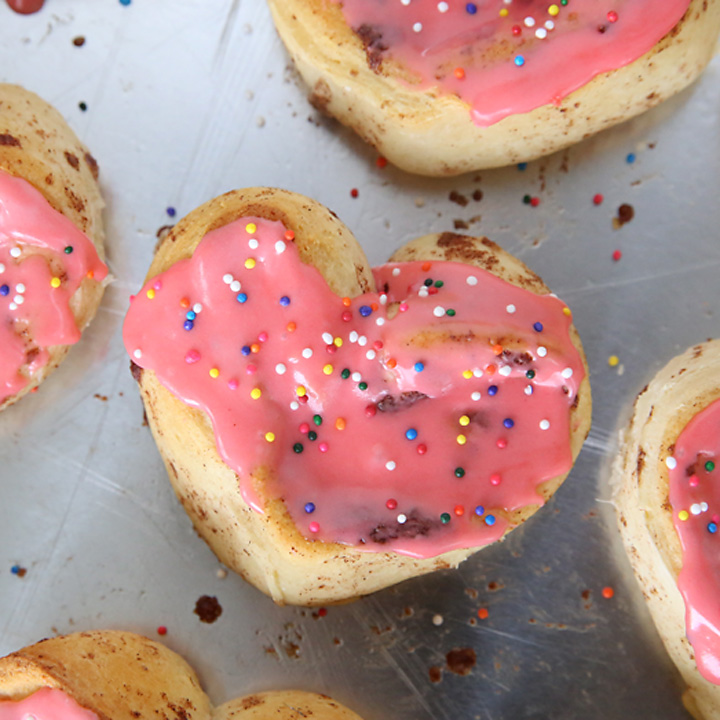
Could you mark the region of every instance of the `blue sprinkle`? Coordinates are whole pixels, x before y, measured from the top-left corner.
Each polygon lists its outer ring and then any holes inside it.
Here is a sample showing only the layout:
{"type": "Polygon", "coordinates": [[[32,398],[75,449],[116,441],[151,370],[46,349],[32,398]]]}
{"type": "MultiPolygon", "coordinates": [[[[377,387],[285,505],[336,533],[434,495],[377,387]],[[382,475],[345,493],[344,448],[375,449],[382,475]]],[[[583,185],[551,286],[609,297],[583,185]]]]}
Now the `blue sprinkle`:
{"type": "Polygon", "coordinates": [[[490,385],[488,388],[488,395],[493,396],[497,394],[498,390],[498,386],[494,385],[490,385]]]}
{"type": "Polygon", "coordinates": [[[189,320],[194,321],[196,318],[196,313],[192,310],[191,310],[186,313],[186,319],[189,320]]]}
{"type": "Polygon", "coordinates": [[[119,0],[120,4],[123,6],[128,6],[130,5],[132,0],[119,0]]]}
{"type": "Polygon", "coordinates": [[[176,209],[173,207],[166,207],[166,212],[169,217],[175,217],[176,213],[176,209]]]}
{"type": "Polygon", "coordinates": [[[514,425],[514,421],[510,418],[504,418],[503,423],[504,427],[508,429],[512,428],[514,425]]]}
{"type": "Polygon", "coordinates": [[[244,356],[249,356],[251,352],[251,347],[246,345],[242,347],[241,351],[244,356]]]}
{"type": "Polygon", "coordinates": [[[542,323],[538,322],[537,322],[533,324],[533,329],[538,332],[542,332],[543,331],[543,327],[542,323]]]}
{"type": "Polygon", "coordinates": [[[186,320],[183,325],[184,329],[188,331],[192,330],[194,326],[194,322],[190,320],[186,320]]]}
{"type": "Polygon", "coordinates": [[[304,509],[306,513],[310,514],[314,512],[315,510],[315,504],[311,502],[309,502],[305,504],[304,509]]]}
{"type": "Polygon", "coordinates": [[[424,364],[421,362],[416,362],[414,366],[414,370],[417,372],[422,372],[424,369],[424,364]]]}
{"type": "Polygon", "coordinates": [[[477,5],[474,3],[467,3],[466,6],[466,11],[467,13],[472,15],[476,14],[477,10],[477,5]]]}
{"type": "Polygon", "coordinates": [[[9,293],[9,287],[7,284],[3,284],[0,288],[0,295],[3,296],[7,296],[9,293]]]}
{"type": "Polygon", "coordinates": [[[14,574],[19,574],[20,570],[21,569],[19,565],[15,565],[11,567],[11,573],[14,574]]]}
{"type": "Polygon", "coordinates": [[[359,308],[359,310],[360,314],[364,317],[368,317],[372,313],[372,309],[370,306],[364,305],[359,308]]]}
{"type": "Polygon", "coordinates": [[[522,162],[517,164],[517,169],[520,171],[525,171],[527,168],[527,162],[522,162]]]}
{"type": "Polygon", "coordinates": [[[714,522],[710,522],[707,526],[707,530],[712,534],[716,533],[718,529],[718,525],[714,522]]]}
{"type": "Polygon", "coordinates": [[[282,306],[287,307],[290,303],[290,298],[287,296],[282,296],[279,301],[282,306]]]}
{"type": "Polygon", "coordinates": [[[414,428],[408,428],[410,429],[406,430],[405,435],[408,440],[414,440],[417,438],[418,434],[417,430],[414,428]]]}
{"type": "Polygon", "coordinates": [[[243,292],[241,292],[236,296],[237,301],[241,303],[241,304],[246,302],[248,298],[247,294],[243,292]]]}
{"type": "Polygon", "coordinates": [[[496,520],[495,516],[491,515],[488,515],[485,519],[485,523],[489,526],[491,526],[495,524],[496,520]]]}
{"type": "Polygon", "coordinates": [[[485,510],[483,506],[479,505],[475,508],[475,514],[479,516],[481,516],[484,514],[485,510]]]}
{"type": "Polygon", "coordinates": [[[626,161],[629,165],[630,164],[634,163],[636,159],[636,155],[633,153],[629,153],[626,157],[626,161]]]}
{"type": "Polygon", "coordinates": [[[514,58],[514,62],[517,67],[521,67],[525,64],[525,60],[523,56],[519,55],[514,58]]]}

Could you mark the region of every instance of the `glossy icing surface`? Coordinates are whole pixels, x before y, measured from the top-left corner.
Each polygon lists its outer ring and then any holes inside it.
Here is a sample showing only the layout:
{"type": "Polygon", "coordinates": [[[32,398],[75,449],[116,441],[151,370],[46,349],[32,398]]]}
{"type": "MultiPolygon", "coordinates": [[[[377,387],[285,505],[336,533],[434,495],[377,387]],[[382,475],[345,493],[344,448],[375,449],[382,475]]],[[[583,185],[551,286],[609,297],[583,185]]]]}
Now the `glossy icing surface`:
{"type": "Polygon", "coordinates": [[[0,720],[98,720],[97,715],[90,711],[81,707],[75,700],[59,689],[51,688],[42,688],[21,701],[6,701],[0,700],[0,720]]]}
{"type": "Polygon", "coordinates": [[[557,103],[597,75],[629,64],[648,51],[677,24],[689,6],[689,0],[569,0],[566,4],[547,0],[489,0],[482,2],[423,0],[331,0],[340,3],[347,23],[360,34],[376,58],[389,57],[398,60],[417,77],[421,88],[438,86],[443,94],[454,94],[470,105],[474,122],[481,126],[488,126],[512,114],[527,112],[544,105],[557,103]]]}
{"type": "Polygon", "coordinates": [[[28,382],[30,377],[48,362],[49,356],[47,349],[52,346],[73,344],[79,340],[81,334],[69,305],[70,299],[88,274],[100,282],[108,273],[90,240],[69,220],[51,207],[42,195],[29,183],[0,170],[0,402],[20,391],[28,382]]]}
{"type": "Polygon", "coordinates": [[[291,237],[281,224],[248,217],[207,234],[190,260],[182,260],[148,283],[133,300],[123,328],[126,348],[136,364],[153,370],[162,384],[187,403],[204,409],[212,420],[219,452],[227,464],[243,476],[240,489],[248,503],[263,511],[247,475],[261,468],[274,469],[266,487],[269,496],[282,498],[299,531],[307,537],[418,556],[432,556],[454,548],[481,546],[500,537],[508,525],[506,513],[529,504],[543,504],[536,489],[544,481],[567,472],[571,465],[569,414],[585,369],[569,337],[570,312],[555,296],[537,296],[477,268],[458,263],[428,262],[384,265],[373,272],[378,291],[350,299],[333,295],[318,270],[301,262],[291,237]]]}
{"type": "Polygon", "coordinates": [[[720,450],[720,401],[716,401],[695,416],[678,437],[672,457],[667,459],[670,476],[670,499],[674,512],[675,526],[683,548],[683,565],[677,582],[686,604],[686,631],[694,650],[698,668],[705,678],[720,685],[720,608],[717,599],[720,594],[720,450]]]}

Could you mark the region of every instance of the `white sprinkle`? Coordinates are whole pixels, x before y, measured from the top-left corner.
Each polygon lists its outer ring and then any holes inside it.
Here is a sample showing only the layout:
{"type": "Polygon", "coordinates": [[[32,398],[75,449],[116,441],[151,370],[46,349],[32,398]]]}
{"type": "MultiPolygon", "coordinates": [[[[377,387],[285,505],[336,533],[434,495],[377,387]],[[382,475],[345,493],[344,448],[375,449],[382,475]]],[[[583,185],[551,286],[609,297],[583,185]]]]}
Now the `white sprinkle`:
{"type": "Polygon", "coordinates": [[[311,358],[313,354],[313,350],[309,347],[307,347],[302,350],[302,357],[306,359],[307,359],[311,358]]]}
{"type": "Polygon", "coordinates": [[[197,314],[201,312],[203,308],[202,304],[198,303],[195,303],[192,308],[195,313],[197,314]]]}
{"type": "Polygon", "coordinates": [[[401,271],[400,272],[400,268],[395,267],[392,271],[392,275],[395,277],[399,276],[401,271]]]}
{"type": "Polygon", "coordinates": [[[436,306],[433,311],[433,315],[438,318],[444,316],[446,312],[444,308],[441,306],[436,306]]]}
{"type": "Polygon", "coordinates": [[[508,365],[504,365],[499,368],[498,373],[502,376],[506,377],[510,375],[512,371],[512,367],[508,365]]]}
{"type": "Polygon", "coordinates": [[[379,318],[376,318],[376,324],[377,326],[381,326],[385,324],[385,318],[381,317],[377,317],[379,318]]]}
{"type": "Polygon", "coordinates": [[[536,22],[535,19],[530,16],[528,16],[524,19],[524,23],[526,27],[531,28],[529,27],[534,27],[536,22]]]}
{"type": "Polygon", "coordinates": [[[550,20],[546,20],[545,25],[546,29],[550,31],[554,29],[555,25],[554,21],[550,20]]]}
{"type": "Polygon", "coordinates": [[[701,513],[701,509],[699,504],[696,503],[690,506],[690,512],[694,515],[698,515],[701,513]]]}
{"type": "Polygon", "coordinates": [[[17,247],[15,247],[10,250],[10,253],[11,257],[16,258],[20,256],[21,254],[21,249],[17,247]]]}
{"type": "Polygon", "coordinates": [[[1,263],[0,264],[0,274],[4,273],[5,271],[5,265],[1,263]]]}
{"type": "Polygon", "coordinates": [[[439,12],[444,13],[448,11],[449,7],[448,3],[446,2],[439,2],[437,6],[439,12]]]}
{"type": "Polygon", "coordinates": [[[481,393],[478,391],[476,391],[471,394],[471,399],[474,401],[479,401],[481,398],[481,393]]]}
{"type": "Polygon", "coordinates": [[[359,346],[363,347],[368,344],[366,343],[368,342],[367,337],[363,335],[359,337],[357,342],[359,346]]]}
{"type": "Polygon", "coordinates": [[[10,310],[13,311],[17,309],[17,305],[13,302],[11,302],[8,307],[9,307],[10,310]]]}
{"type": "Polygon", "coordinates": [[[568,379],[572,377],[573,375],[573,369],[568,367],[563,370],[561,374],[563,378],[568,379]]]}
{"type": "Polygon", "coordinates": [[[483,371],[479,368],[475,368],[473,371],[473,376],[477,378],[479,378],[483,376],[484,375],[483,371]]]}
{"type": "Polygon", "coordinates": [[[512,304],[510,304],[506,306],[506,311],[510,314],[514,314],[516,311],[516,306],[512,304]]]}
{"type": "Polygon", "coordinates": [[[547,349],[543,346],[541,346],[537,348],[537,355],[540,357],[545,357],[547,354],[547,349]]]}
{"type": "Polygon", "coordinates": [[[435,626],[439,626],[443,624],[444,620],[443,616],[439,614],[437,614],[432,617],[432,622],[435,626]]]}
{"type": "Polygon", "coordinates": [[[136,359],[140,359],[142,356],[142,351],[139,349],[135,349],[133,353],[133,355],[136,359]]]}
{"type": "Polygon", "coordinates": [[[281,240],[280,240],[275,243],[275,250],[277,254],[281,254],[285,251],[287,247],[285,242],[281,240]]]}
{"type": "Polygon", "coordinates": [[[417,33],[421,32],[423,28],[422,23],[418,22],[415,22],[412,27],[413,31],[417,33]]]}
{"type": "Polygon", "coordinates": [[[702,512],[707,512],[709,508],[707,502],[703,502],[700,504],[700,508],[702,512]]]}
{"type": "Polygon", "coordinates": [[[366,358],[369,360],[374,360],[376,356],[376,352],[371,349],[366,352],[366,358]]]}
{"type": "Polygon", "coordinates": [[[467,284],[471,286],[476,286],[478,283],[478,278],[475,276],[468,276],[466,280],[467,284]]]}
{"type": "Polygon", "coordinates": [[[227,273],[223,275],[223,282],[226,284],[230,285],[233,281],[234,279],[232,274],[228,273],[227,273]]]}
{"type": "Polygon", "coordinates": [[[292,401],[290,404],[290,409],[293,410],[298,410],[300,406],[298,402],[296,401],[292,401]]]}
{"type": "Polygon", "coordinates": [[[238,280],[233,280],[230,284],[230,290],[234,292],[238,292],[241,288],[241,284],[238,280]]]}
{"type": "Polygon", "coordinates": [[[258,248],[259,246],[259,241],[255,238],[250,238],[248,242],[249,247],[254,250],[258,248]]]}
{"type": "Polygon", "coordinates": [[[15,304],[19,305],[23,304],[24,300],[24,296],[17,294],[13,299],[15,304]]]}
{"type": "Polygon", "coordinates": [[[405,524],[407,521],[407,516],[404,514],[399,514],[397,517],[397,522],[400,524],[405,524]]]}
{"type": "Polygon", "coordinates": [[[534,391],[533,386],[531,385],[527,385],[524,389],[524,393],[527,395],[532,395],[534,391]]]}
{"type": "Polygon", "coordinates": [[[356,371],[357,372],[352,373],[351,378],[354,382],[359,382],[363,378],[362,377],[361,373],[356,371]]]}
{"type": "Polygon", "coordinates": [[[379,301],[381,305],[386,305],[387,303],[387,299],[388,299],[386,294],[381,294],[379,297],[379,301]]]}
{"type": "Polygon", "coordinates": [[[349,339],[351,343],[356,343],[358,340],[359,336],[357,332],[356,331],[352,331],[349,336],[349,339]]]}
{"type": "Polygon", "coordinates": [[[279,363],[275,366],[275,370],[278,375],[282,375],[286,373],[287,369],[284,363],[279,363]]]}
{"type": "Polygon", "coordinates": [[[538,28],[535,32],[535,36],[539,39],[545,39],[547,36],[547,30],[544,28],[538,28]]]}
{"type": "Polygon", "coordinates": [[[412,0],[401,0],[401,4],[405,6],[409,6],[411,1],[412,0]]]}
{"type": "Polygon", "coordinates": [[[26,288],[24,284],[22,283],[18,283],[15,288],[17,292],[21,294],[25,292],[26,288]]]}
{"type": "Polygon", "coordinates": [[[671,456],[668,456],[666,460],[666,466],[671,470],[675,469],[677,466],[677,462],[675,458],[671,456]]]}
{"type": "Polygon", "coordinates": [[[322,335],[322,339],[325,344],[329,345],[333,343],[334,338],[332,334],[328,332],[324,332],[322,335]]]}
{"type": "Polygon", "coordinates": [[[541,430],[545,430],[549,429],[550,426],[550,422],[546,419],[544,419],[540,421],[539,426],[541,430]]]}
{"type": "Polygon", "coordinates": [[[387,470],[392,471],[396,468],[396,464],[395,461],[388,461],[385,466],[387,470]]]}
{"type": "Polygon", "coordinates": [[[418,296],[422,298],[426,298],[429,294],[428,289],[427,287],[423,285],[419,290],[418,292],[418,296]]]}

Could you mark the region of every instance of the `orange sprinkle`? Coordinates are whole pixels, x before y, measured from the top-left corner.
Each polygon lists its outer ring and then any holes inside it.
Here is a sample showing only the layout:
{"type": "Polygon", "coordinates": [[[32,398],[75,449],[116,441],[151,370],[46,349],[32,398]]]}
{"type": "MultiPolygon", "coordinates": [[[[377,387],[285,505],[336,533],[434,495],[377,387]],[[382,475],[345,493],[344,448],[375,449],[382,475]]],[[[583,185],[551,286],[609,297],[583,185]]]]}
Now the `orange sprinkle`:
{"type": "Polygon", "coordinates": [[[464,507],[461,505],[456,505],[453,511],[456,516],[460,516],[464,515],[464,507]]]}
{"type": "Polygon", "coordinates": [[[454,70],[454,74],[456,78],[461,80],[465,78],[465,72],[463,68],[459,67],[454,70]]]}
{"type": "Polygon", "coordinates": [[[30,390],[31,393],[37,393],[39,389],[39,388],[37,385],[30,390]]]}
{"type": "Polygon", "coordinates": [[[378,303],[373,302],[370,306],[373,311],[377,311],[379,308],[379,307],[378,303]]]}
{"type": "Polygon", "coordinates": [[[485,371],[488,375],[494,375],[497,369],[495,365],[494,364],[490,364],[486,366],[485,371]]]}
{"type": "Polygon", "coordinates": [[[346,421],[344,418],[340,417],[336,419],[335,425],[336,429],[340,430],[344,430],[346,426],[346,421]]]}
{"type": "Polygon", "coordinates": [[[292,321],[288,323],[286,327],[287,331],[292,333],[293,331],[294,333],[297,328],[297,327],[296,323],[292,321]]]}
{"type": "Polygon", "coordinates": [[[488,612],[487,608],[480,608],[477,613],[479,618],[484,620],[485,619],[489,616],[489,612],[488,612]]]}
{"type": "Polygon", "coordinates": [[[503,350],[503,346],[499,344],[495,344],[492,349],[494,354],[498,355],[502,354],[503,350]]]}
{"type": "Polygon", "coordinates": [[[253,343],[250,347],[252,353],[258,353],[260,350],[260,345],[257,343],[253,343]]]}
{"type": "Polygon", "coordinates": [[[608,599],[609,599],[613,598],[615,593],[613,588],[609,586],[607,586],[602,589],[602,594],[603,598],[608,599]]]}
{"type": "Polygon", "coordinates": [[[94,274],[93,270],[89,270],[86,275],[86,277],[92,279],[94,278],[94,274]]]}
{"type": "Polygon", "coordinates": [[[397,365],[397,361],[394,358],[390,358],[387,362],[387,366],[392,369],[393,367],[394,369],[397,365]]]}
{"type": "Polygon", "coordinates": [[[295,235],[294,231],[290,230],[286,230],[285,235],[285,239],[288,241],[293,241],[295,237],[295,235]]]}
{"type": "Polygon", "coordinates": [[[429,271],[431,267],[431,263],[429,262],[424,262],[421,267],[424,272],[429,271]]]}
{"type": "Polygon", "coordinates": [[[190,301],[187,297],[183,297],[180,301],[180,305],[182,308],[186,308],[190,306],[190,301]]]}
{"type": "Polygon", "coordinates": [[[342,300],[342,302],[345,307],[349,307],[351,304],[351,299],[348,297],[343,297],[342,300]]]}

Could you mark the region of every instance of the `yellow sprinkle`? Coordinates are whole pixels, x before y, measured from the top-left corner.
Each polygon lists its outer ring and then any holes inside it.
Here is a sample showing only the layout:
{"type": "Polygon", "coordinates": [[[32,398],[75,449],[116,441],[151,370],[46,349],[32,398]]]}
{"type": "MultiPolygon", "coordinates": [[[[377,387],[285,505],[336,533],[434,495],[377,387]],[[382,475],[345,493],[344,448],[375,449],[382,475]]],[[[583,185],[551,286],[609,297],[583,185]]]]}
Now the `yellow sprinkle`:
{"type": "Polygon", "coordinates": [[[328,375],[332,374],[332,373],[334,369],[333,365],[329,364],[326,364],[323,368],[323,370],[324,374],[328,375]]]}
{"type": "Polygon", "coordinates": [[[340,347],[343,345],[343,341],[342,338],[338,337],[336,337],[333,342],[334,345],[339,348],[340,347]]]}
{"type": "Polygon", "coordinates": [[[509,13],[509,10],[506,8],[504,8],[500,10],[499,15],[502,17],[507,17],[509,13]]]}
{"type": "Polygon", "coordinates": [[[457,442],[459,445],[463,445],[467,443],[467,438],[465,435],[461,434],[457,436],[457,442]]]}
{"type": "Polygon", "coordinates": [[[212,378],[216,378],[219,377],[220,373],[219,369],[214,367],[210,369],[209,373],[212,378]]]}
{"type": "Polygon", "coordinates": [[[558,5],[554,4],[549,6],[548,11],[548,12],[551,16],[555,16],[559,14],[560,9],[559,9],[558,5]]]}
{"type": "Polygon", "coordinates": [[[251,269],[255,267],[256,265],[256,260],[253,258],[247,258],[245,262],[245,266],[247,269],[251,269]]]}
{"type": "Polygon", "coordinates": [[[149,299],[153,299],[155,296],[155,290],[151,288],[152,289],[148,289],[146,294],[149,299]]]}
{"type": "Polygon", "coordinates": [[[251,398],[256,400],[260,398],[262,394],[262,392],[259,387],[254,387],[256,388],[253,388],[250,394],[251,398]]]}
{"type": "Polygon", "coordinates": [[[296,393],[298,397],[301,397],[306,395],[306,388],[301,385],[296,388],[296,393]]]}
{"type": "Polygon", "coordinates": [[[338,430],[344,430],[346,426],[346,421],[344,418],[340,417],[341,418],[337,418],[335,425],[338,430]]]}
{"type": "Polygon", "coordinates": [[[265,437],[266,441],[270,443],[274,442],[275,438],[275,434],[272,432],[267,432],[266,434],[265,432],[265,437]]]}
{"type": "Polygon", "coordinates": [[[615,355],[613,355],[608,358],[608,364],[610,367],[614,367],[618,365],[619,363],[619,358],[615,355]]]}
{"type": "Polygon", "coordinates": [[[57,277],[53,277],[50,282],[50,283],[53,288],[57,288],[60,287],[61,283],[61,279],[57,277]]]}
{"type": "Polygon", "coordinates": [[[252,223],[248,223],[245,228],[248,233],[252,234],[256,232],[257,228],[256,224],[252,223]]]}
{"type": "Polygon", "coordinates": [[[464,370],[462,374],[463,378],[467,379],[471,379],[473,377],[473,373],[472,370],[464,370]]]}
{"type": "Polygon", "coordinates": [[[563,313],[567,316],[569,316],[571,315],[571,311],[568,307],[564,307],[563,309],[563,313]]]}
{"type": "Polygon", "coordinates": [[[465,426],[469,425],[470,421],[470,418],[466,415],[460,416],[459,423],[461,426],[465,426]]]}
{"type": "Polygon", "coordinates": [[[679,520],[683,521],[687,521],[689,517],[689,513],[685,510],[683,510],[678,513],[678,516],[679,520]]]}

